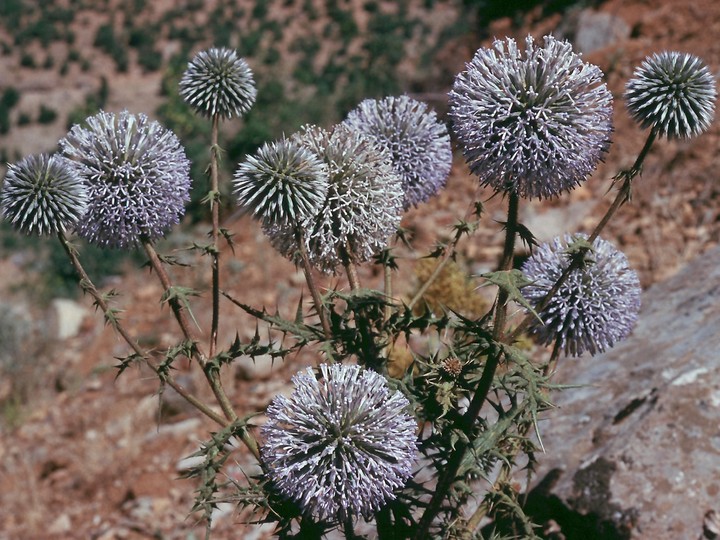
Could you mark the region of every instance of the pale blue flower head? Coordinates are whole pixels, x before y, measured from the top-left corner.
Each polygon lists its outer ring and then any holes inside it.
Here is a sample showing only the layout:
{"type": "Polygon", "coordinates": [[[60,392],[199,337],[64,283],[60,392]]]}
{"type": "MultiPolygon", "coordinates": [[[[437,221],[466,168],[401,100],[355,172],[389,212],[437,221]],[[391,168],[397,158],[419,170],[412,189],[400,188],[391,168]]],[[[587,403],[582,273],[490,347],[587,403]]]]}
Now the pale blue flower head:
{"type": "Polygon", "coordinates": [[[14,164],[10,164],[0,192],[0,213],[16,229],[27,234],[47,235],[56,234],[75,227],[82,218],[87,206],[87,193],[85,185],[71,164],[63,156],[40,154],[29,156],[14,164]]]}
{"type": "Polygon", "coordinates": [[[612,98],[598,67],[584,62],[579,55],[574,53],[569,43],[545,36],[543,46],[538,46],[529,35],[522,52],[513,39],[496,40],[491,48],[481,48],[456,78],[449,99],[453,128],[472,172],[477,175],[481,184],[489,186],[499,192],[513,193],[526,198],[548,198],[570,190],[582,183],[593,171],[608,149],[611,132],[612,98]]]}
{"type": "Polygon", "coordinates": [[[391,390],[381,375],[352,364],[320,365],[320,381],[310,368],[293,376],[294,389],[289,398],[279,394],[267,408],[268,421],[260,430],[265,441],[261,448],[262,461],[268,476],[281,494],[297,503],[307,515],[322,521],[341,522],[348,518],[370,517],[388,501],[394,499],[394,491],[402,487],[411,475],[417,454],[416,437],[417,423],[409,412],[409,402],[400,392],[391,390]]]}
{"type": "MultiPolygon", "coordinates": [[[[401,180],[392,167],[389,154],[361,133],[344,124],[339,124],[330,131],[314,126],[307,126],[291,138],[318,156],[327,167],[328,185],[326,196],[322,206],[317,213],[300,223],[311,263],[323,272],[333,272],[346,255],[353,263],[361,263],[369,260],[387,245],[389,239],[396,231],[401,219],[404,195],[401,180]]],[[[285,256],[295,260],[299,247],[297,243],[296,226],[276,225],[265,227],[265,231],[278,251],[285,256]]]]}
{"type": "Polygon", "coordinates": [[[365,134],[376,144],[390,152],[393,167],[401,179],[405,196],[404,209],[423,203],[445,186],[452,164],[452,153],[449,134],[445,125],[438,121],[436,114],[426,104],[406,96],[388,97],[381,100],[369,99],[362,101],[354,110],[349,113],[345,123],[365,134]]]}
{"type": "MultiPolygon", "coordinates": [[[[566,355],[579,356],[587,350],[592,355],[605,351],[629,335],[636,323],[640,307],[641,288],[637,273],[630,268],[627,258],[609,242],[598,237],[594,242],[584,264],[572,272],[546,307],[539,314],[543,324],[536,320],[530,331],[544,344],[556,343],[566,355]]],[[[587,234],[559,237],[535,249],[531,257],[524,264],[521,271],[533,283],[521,289],[523,295],[532,305],[538,305],[572,261],[567,249],[578,239],[587,240],[587,234]]]]}
{"type": "Polygon", "coordinates": [[[625,98],[627,107],[632,117],[644,128],[654,129],[658,135],[674,138],[689,138],[700,134],[708,129],[714,117],[715,103],[717,96],[715,77],[701,59],[694,55],[672,51],[666,51],[647,57],[636,70],[626,86],[625,98]]]}
{"type": "Polygon", "coordinates": [[[296,226],[317,215],[325,200],[328,188],[328,168],[321,158],[298,142],[284,138],[278,141],[264,144],[255,154],[239,165],[235,173],[233,183],[238,205],[251,211],[255,217],[261,220],[265,227],[280,225],[296,226]]]}
{"type": "Polygon", "coordinates": [[[169,130],[142,114],[136,115],[124,111],[118,114],[102,112],[88,118],[83,125],[75,125],[59,144],[64,155],[71,160],[87,186],[88,196],[88,209],[77,229],[81,236],[100,247],[123,248],[136,246],[144,240],[153,241],[164,236],[167,230],[178,223],[185,210],[185,204],[189,201],[190,179],[189,175],[190,163],[177,137],[169,130]]]}
{"type": "Polygon", "coordinates": [[[179,84],[179,92],[181,97],[200,114],[209,117],[217,115],[228,119],[242,116],[248,112],[255,102],[257,92],[252,72],[246,61],[238,55],[235,50],[226,48],[212,48],[200,52],[192,59],[179,84]]]}

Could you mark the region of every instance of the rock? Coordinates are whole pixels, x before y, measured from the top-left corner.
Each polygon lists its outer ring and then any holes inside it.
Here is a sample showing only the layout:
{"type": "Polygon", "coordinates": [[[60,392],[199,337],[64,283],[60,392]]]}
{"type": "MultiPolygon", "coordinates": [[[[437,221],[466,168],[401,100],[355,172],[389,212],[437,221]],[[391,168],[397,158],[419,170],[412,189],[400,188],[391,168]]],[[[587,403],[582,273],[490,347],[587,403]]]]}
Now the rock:
{"type": "Polygon", "coordinates": [[[570,12],[559,28],[558,34],[572,42],[574,51],[586,54],[602,49],[627,38],[630,34],[630,27],[621,17],[605,12],[600,12],[590,9],[583,9],[570,12]]]}
{"type": "Polygon", "coordinates": [[[53,306],[57,322],[57,338],[62,340],[74,337],[78,334],[87,312],[86,308],[74,301],[69,299],[57,298],[52,301],[53,306]]]}
{"type": "Polygon", "coordinates": [[[48,527],[47,534],[54,535],[63,535],[68,533],[72,529],[72,525],[71,520],[68,514],[63,513],[56,518],[48,527]]]}
{"type": "Polygon", "coordinates": [[[631,336],[603,355],[560,361],[554,383],[580,385],[552,395],[557,407],[539,427],[546,453],[539,456],[538,482],[529,499],[528,510],[536,521],[556,519],[567,538],[577,538],[579,525],[598,534],[590,538],[683,538],[694,540],[702,536],[706,513],[717,510],[720,489],[720,274],[720,247],[697,258],[669,280],[656,284],[645,293],[638,325],[631,336]]]}

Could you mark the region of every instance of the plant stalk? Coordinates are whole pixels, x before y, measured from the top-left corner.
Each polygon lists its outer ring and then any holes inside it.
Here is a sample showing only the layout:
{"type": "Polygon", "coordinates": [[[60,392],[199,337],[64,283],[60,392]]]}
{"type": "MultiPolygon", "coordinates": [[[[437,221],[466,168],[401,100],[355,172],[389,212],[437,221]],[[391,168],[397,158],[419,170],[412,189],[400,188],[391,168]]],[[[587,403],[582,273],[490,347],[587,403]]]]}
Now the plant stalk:
{"type": "MultiPolygon", "coordinates": [[[[193,356],[201,367],[226,418],[232,422],[236,421],[237,417],[223,388],[218,372],[208,368],[208,361],[192,331],[185,311],[178,298],[170,297],[169,302],[170,306],[186,340],[193,343],[193,356]]],[[[172,283],[153,246],[148,240],[143,240],[143,246],[150,260],[150,264],[157,274],[166,293],[171,289],[172,283]]]]}
{"type": "MultiPolygon", "coordinates": [[[[461,464],[469,447],[467,443],[458,441],[439,479],[434,493],[418,525],[418,529],[414,538],[420,540],[427,537],[432,522],[440,510],[442,503],[454,481],[461,464]]],[[[488,357],[479,382],[472,399],[465,414],[460,418],[458,428],[464,432],[469,433],[476,420],[489,393],[503,351],[499,349],[492,352],[488,357]]],[[[512,269],[519,210],[519,196],[515,193],[511,193],[509,197],[504,248],[499,270],[504,271],[512,269]]],[[[497,296],[495,310],[493,330],[493,337],[497,342],[503,336],[507,313],[507,306],[508,294],[504,289],[500,289],[497,296]]]]}
{"type": "MultiPolygon", "coordinates": [[[[58,237],[75,270],[80,277],[83,290],[90,294],[104,314],[108,313],[110,308],[89,277],[63,232],[59,232],[58,237]]],[[[216,413],[208,406],[190,393],[173,379],[171,374],[163,375],[162,380],[172,388],[182,397],[202,413],[223,427],[227,427],[231,423],[216,413]]],[[[133,351],[140,358],[159,376],[158,369],[150,361],[147,355],[130,336],[123,324],[119,320],[115,320],[112,325],[118,333],[133,351]]]]}
{"type": "Polygon", "coordinates": [[[220,204],[218,170],[218,148],[219,114],[215,113],[212,118],[210,165],[210,201],[212,229],[211,237],[212,241],[211,263],[212,267],[212,316],[209,349],[209,354],[211,358],[216,354],[219,322],[219,292],[220,288],[219,267],[219,261],[220,253],[218,244],[219,230],[219,208],[220,204]]]}

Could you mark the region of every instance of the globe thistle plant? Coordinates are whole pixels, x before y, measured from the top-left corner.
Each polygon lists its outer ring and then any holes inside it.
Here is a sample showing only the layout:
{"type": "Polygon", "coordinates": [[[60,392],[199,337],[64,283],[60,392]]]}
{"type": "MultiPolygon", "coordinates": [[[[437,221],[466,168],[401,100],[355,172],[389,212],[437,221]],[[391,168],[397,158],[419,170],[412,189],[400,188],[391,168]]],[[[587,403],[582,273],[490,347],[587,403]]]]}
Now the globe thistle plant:
{"type": "Polygon", "coordinates": [[[40,154],[29,156],[14,164],[10,164],[0,194],[0,213],[18,230],[27,234],[47,235],[54,234],[73,228],[82,217],[87,207],[87,194],[85,186],[73,167],[65,158],[55,155],[40,154]]]}
{"type": "Polygon", "coordinates": [[[598,67],[584,62],[572,49],[569,43],[546,36],[542,47],[535,44],[531,36],[527,36],[524,54],[513,39],[496,40],[492,48],[481,48],[456,78],[449,99],[453,128],[472,172],[478,176],[480,183],[501,192],[514,193],[525,198],[547,198],[572,189],[587,178],[607,151],[611,132],[612,96],[602,80],[602,72],[598,67]]]}
{"type": "Polygon", "coordinates": [[[665,51],[646,58],[627,83],[625,97],[627,107],[632,117],[644,128],[651,128],[659,135],[671,138],[689,138],[700,134],[708,129],[714,117],[715,102],[717,95],[715,78],[706,65],[695,55],[671,51],[665,51]]]}
{"type": "MultiPolygon", "coordinates": [[[[579,356],[586,350],[592,355],[605,351],[630,333],[636,322],[640,306],[641,287],[637,274],[629,266],[627,258],[609,242],[596,238],[583,266],[573,271],[539,316],[543,323],[535,322],[531,330],[543,344],[556,343],[569,356],[579,356]]],[[[525,263],[522,268],[523,273],[533,283],[522,289],[523,296],[532,304],[537,305],[554,285],[564,271],[572,262],[567,249],[578,239],[587,240],[587,235],[556,237],[552,242],[541,245],[525,263]]]]}
{"type": "Polygon", "coordinates": [[[179,222],[189,198],[190,182],[189,172],[190,164],[177,137],[171,132],[142,114],[135,115],[123,110],[120,114],[101,112],[87,119],[86,126],[75,125],[59,144],[65,156],[73,161],[76,169],[87,185],[89,203],[87,212],[78,228],[78,233],[89,241],[102,247],[126,248],[139,244],[144,240],[153,241],[163,236],[168,229],[179,222]]]}
{"type": "MultiPolygon", "coordinates": [[[[349,262],[358,263],[365,262],[386,246],[391,235],[395,233],[400,222],[404,196],[401,181],[392,168],[389,154],[376,146],[362,134],[346,125],[339,124],[331,132],[318,127],[306,127],[292,138],[318,156],[328,167],[328,187],[325,201],[317,214],[299,224],[305,232],[306,246],[311,264],[325,272],[333,272],[348,256],[349,262]]],[[[264,229],[278,251],[287,257],[294,258],[299,248],[295,234],[296,226],[275,225],[264,229]]]]}
{"type": "Polygon", "coordinates": [[[382,100],[368,99],[360,103],[357,108],[350,112],[345,123],[368,136],[372,141],[390,153],[394,169],[401,179],[404,193],[404,210],[426,201],[445,186],[452,165],[452,153],[449,135],[444,124],[439,122],[434,111],[428,110],[428,105],[405,96],[399,97],[388,97],[382,100]]]}
{"type": "Polygon", "coordinates": [[[261,456],[268,476],[280,493],[299,504],[305,513],[318,520],[336,522],[361,516],[368,518],[394,496],[393,491],[403,486],[411,474],[416,455],[416,422],[408,412],[409,402],[399,391],[391,391],[382,375],[355,365],[336,364],[319,366],[322,378],[318,381],[310,368],[293,376],[294,390],[290,397],[277,395],[267,409],[268,422],[261,429],[265,442],[261,449],[261,456]]]}
{"type": "Polygon", "coordinates": [[[192,59],[179,84],[179,95],[199,113],[208,117],[218,116],[228,119],[241,116],[247,113],[255,102],[257,93],[252,72],[246,61],[237,55],[236,51],[228,48],[212,48],[200,52],[192,59]]]}
{"type": "Polygon", "coordinates": [[[268,227],[275,225],[296,225],[316,216],[326,197],[328,186],[328,169],[324,162],[314,153],[303,147],[296,141],[284,139],[263,145],[254,156],[248,157],[246,161],[238,166],[234,178],[234,191],[240,206],[248,209],[268,227]]]}

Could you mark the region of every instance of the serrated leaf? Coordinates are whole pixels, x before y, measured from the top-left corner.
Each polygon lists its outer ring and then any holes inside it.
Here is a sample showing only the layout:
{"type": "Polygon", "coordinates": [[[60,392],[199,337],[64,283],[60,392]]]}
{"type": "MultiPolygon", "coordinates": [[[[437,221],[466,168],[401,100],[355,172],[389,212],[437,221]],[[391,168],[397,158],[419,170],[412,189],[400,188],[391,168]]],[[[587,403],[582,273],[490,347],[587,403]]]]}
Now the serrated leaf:
{"type": "Polygon", "coordinates": [[[513,269],[504,271],[497,271],[483,274],[479,276],[504,290],[508,294],[508,299],[516,302],[524,307],[538,319],[542,325],[543,322],[531,304],[521,294],[520,289],[533,283],[532,281],[527,279],[523,273],[518,269],[513,269]]]}

